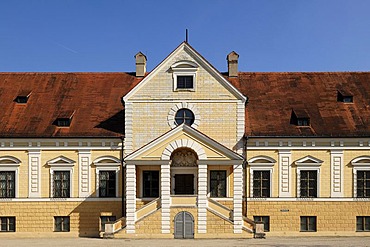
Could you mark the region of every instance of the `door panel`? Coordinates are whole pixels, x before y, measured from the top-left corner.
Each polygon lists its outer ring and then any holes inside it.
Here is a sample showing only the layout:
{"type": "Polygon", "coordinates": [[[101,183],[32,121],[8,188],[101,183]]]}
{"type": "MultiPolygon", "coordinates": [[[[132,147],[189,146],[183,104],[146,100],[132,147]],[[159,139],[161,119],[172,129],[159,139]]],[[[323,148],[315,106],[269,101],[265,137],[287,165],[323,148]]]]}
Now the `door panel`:
{"type": "Polygon", "coordinates": [[[175,216],[175,226],[174,237],[177,238],[194,238],[194,221],[192,216],[190,213],[183,211],[182,211],[175,216]]]}

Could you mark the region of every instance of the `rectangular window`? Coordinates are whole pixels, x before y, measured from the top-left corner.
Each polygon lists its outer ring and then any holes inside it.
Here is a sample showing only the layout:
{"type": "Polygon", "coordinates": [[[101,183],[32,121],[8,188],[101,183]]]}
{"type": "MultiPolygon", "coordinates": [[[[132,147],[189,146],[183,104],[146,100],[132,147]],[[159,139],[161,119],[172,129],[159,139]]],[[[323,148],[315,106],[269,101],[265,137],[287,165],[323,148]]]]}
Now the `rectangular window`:
{"type": "Polygon", "coordinates": [[[270,223],[269,216],[255,216],[253,217],[255,222],[262,222],[264,225],[264,232],[269,232],[270,230],[269,225],[270,227],[270,223]]]}
{"type": "Polygon", "coordinates": [[[159,197],[159,171],[143,171],[143,197],[159,197]]]}
{"type": "Polygon", "coordinates": [[[0,198],[14,198],[15,196],[15,172],[13,171],[3,171],[1,172],[0,173],[0,198]]]}
{"type": "Polygon", "coordinates": [[[210,171],[210,196],[213,197],[226,197],[226,171],[224,170],[212,170],[214,171],[210,171]]]}
{"type": "Polygon", "coordinates": [[[116,171],[100,171],[99,174],[99,197],[116,197],[116,171]]]}
{"type": "Polygon", "coordinates": [[[116,216],[100,216],[100,220],[101,224],[100,227],[100,231],[105,231],[105,225],[106,223],[115,222],[116,220],[116,216]]]}
{"type": "Polygon", "coordinates": [[[357,171],[357,197],[364,198],[369,198],[370,196],[370,171],[357,171]]]}
{"type": "Polygon", "coordinates": [[[317,196],[317,171],[300,171],[300,197],[306,198],[308,197],[312,198],[316,198],[317,196]]]}
{"type": "Polygon", "coordinates": [[[316,232],[316,216],[301,216],[300,219],[300,231],[305,232],[316,232]]]}
{"type": "Polygon", "coordinates": [[[15,232],[16,227],[15,224],[16,222],[15,217],[0,217],[0,225],[1,223],[0,231],[5,232],[15,232]]]}
{"type": "Polygon", "coordinates": [[[253,171],[253,197],[270,197],[270,171],[253,171]]]}
{"type": "Polygon", "coordinates": [[[70,217],[68,216],[55,216],[54,219],[54,231],[57,232],[69,232],[70,230],[70,217]]]}
{"type": "Polygon", "coordinates": [[[177,89],[193,89],[193,76],[182,76],[178,75],[177,78],[177,89]]]}
{"type": "Polygon", "coordinates": [[[356,219],[356,231],[370,231],[370,216],[357,216],[356,219]]]}
{"type": "Polygon", "coordinates": [[[70,196],[70,172],[68,171],[54,171],[53,180],[53,197],[56,198],[69,198],[70,196]]]}

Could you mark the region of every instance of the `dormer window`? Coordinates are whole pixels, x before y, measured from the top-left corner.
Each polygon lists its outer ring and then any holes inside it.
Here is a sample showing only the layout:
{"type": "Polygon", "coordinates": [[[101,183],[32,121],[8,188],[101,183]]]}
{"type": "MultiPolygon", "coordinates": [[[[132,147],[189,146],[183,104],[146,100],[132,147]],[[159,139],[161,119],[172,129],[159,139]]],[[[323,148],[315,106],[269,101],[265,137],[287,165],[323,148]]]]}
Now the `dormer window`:
{"type": "Polygon", "coordinates": [[[26,104],[28,100],[31,93],[30,91],[22,91],[22,93],[21,91],[17,97],[16,97],[14,101],[17,103],[22,104],[26,104]]]}
{"type": "Polygon", "coordinates": [[[297,110],[295,109],[292,111],[290,123],[301,127],[310,126],[310,118],[308,114],[305,110],[297,110]]]}
{"type": "Polygon", "coordinates": [[[349,103],[353,103],[353,95],[349,92],[341,90],[338,90],[337,93],[337,100],[338,102],[349,103]]]}
{"type": "Polygon", "coordinates": [[[190,61],[181,61],[172,65],[171,68],[172,74],[173,72],[174,91],[195,91],[196,87],[196,73],[199,66],[195,63],[190,61]]]}
{"type": "Polygon", "coordinates": [[[53,124],[59,127],[69,127],[71,124],[72,119],[75,111],[64,111],[63,113],[62,111],[54,122],[53,124]]]}

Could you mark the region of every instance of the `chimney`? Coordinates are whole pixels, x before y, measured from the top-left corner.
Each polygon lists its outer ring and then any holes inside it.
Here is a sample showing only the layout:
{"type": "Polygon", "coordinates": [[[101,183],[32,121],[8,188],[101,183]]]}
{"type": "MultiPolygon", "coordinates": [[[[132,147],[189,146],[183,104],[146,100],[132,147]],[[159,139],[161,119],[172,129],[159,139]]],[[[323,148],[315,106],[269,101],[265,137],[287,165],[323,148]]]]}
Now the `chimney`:
{"type": "Polygon", "coordinates": [[[136,65],[136,77],[144,77],[146,72],[146,63],[147,59],[145,55],[143,53],[139,52],[135,55],[136,65]]]}
{"type": "Polygon", "coordinates": [[[228,67],[228,73],[229,77],[237,77],[238,75],[238,60],[239,56],[234,50],[227,55],[228,67]]]}

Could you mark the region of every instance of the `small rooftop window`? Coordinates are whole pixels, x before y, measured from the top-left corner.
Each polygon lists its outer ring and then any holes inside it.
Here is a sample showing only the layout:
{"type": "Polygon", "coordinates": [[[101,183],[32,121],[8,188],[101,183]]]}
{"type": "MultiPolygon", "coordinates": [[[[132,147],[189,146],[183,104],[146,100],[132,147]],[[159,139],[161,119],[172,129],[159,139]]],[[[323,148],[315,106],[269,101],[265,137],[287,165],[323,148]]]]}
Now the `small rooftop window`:
{"type": "Polygon", "coordinates": [[[73,116],[75,112],[76,111],[64,111],[59,114],[57,118],[54,122],[53,125],[55,125],[59,127],[69,127],[71,124],[73,116]]]}
{"type": "Polygon", "coordinates": [[[310,118],[306,110],[297,109],[293,109],[295,110],[292,110],[290,124],[294,124],[294,125],[303,127],[306,126],[310,126],[310,118]]]}
{"type": "Polygon", "coordinates": [[[337,93],[337,100],[338,102],[349,103],[353,103],[353,95],[349,92],[341,90],[338,90],[337,93]]]}
{"type": "Polygon", "coordinates": [[[16,103],[25,104],[26,104],[31,94],[31,92],[29,91],[21,91],[18,95],[14,100],[16,103]]]}

